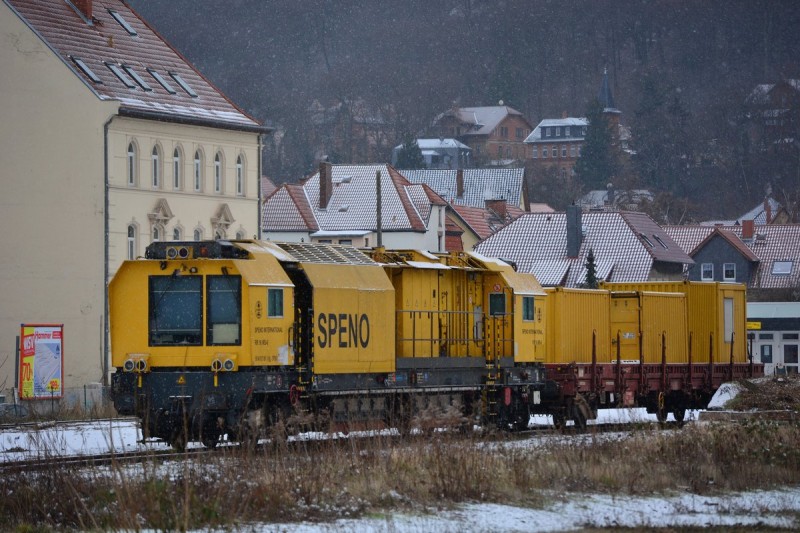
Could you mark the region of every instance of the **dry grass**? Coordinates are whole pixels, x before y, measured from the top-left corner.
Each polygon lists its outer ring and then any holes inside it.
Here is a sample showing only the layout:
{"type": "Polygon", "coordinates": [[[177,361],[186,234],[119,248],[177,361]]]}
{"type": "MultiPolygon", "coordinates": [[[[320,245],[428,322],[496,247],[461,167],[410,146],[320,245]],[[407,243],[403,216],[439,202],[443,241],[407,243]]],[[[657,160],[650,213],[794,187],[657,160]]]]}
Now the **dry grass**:
{"type": "Polygon", "coordinates": [[[639,430],[613,441],[602,436],[559,440],[559,444],[535,448],[512,442],[485,441],[472,434],[434,432],[408,439],[378,437],[312,441],[276,446],[250,454],[239,448],[213,458],[160,465],[155,459],[142,465],[74,472],[57,466],[36,475],[25,473],[6,475],[0,482],[0,530],[41,531],[52,529],[135,530],[143,529],[174,530],[233,527],[251,523],[302,520],[327,520],[389,510],[430,511],[464,501],[500,502],[534,506],[544,504],[545,493],[598,492],[649,494],[675,490],[702,493],[765,488],[800,483],[800,426],[761,424],[745,425],[694,425],[678,431],[639,430]]]}
{"type": "Polygon", "coordinates": [[[740,382],[744,389],[736,397],[729,401],[726,407],[731,409],[745,411],[754,410],[781,410],[800,411],[800,376],[796,374],[791,374],[786,376],[763,378],[757,380],[740,382]]]}

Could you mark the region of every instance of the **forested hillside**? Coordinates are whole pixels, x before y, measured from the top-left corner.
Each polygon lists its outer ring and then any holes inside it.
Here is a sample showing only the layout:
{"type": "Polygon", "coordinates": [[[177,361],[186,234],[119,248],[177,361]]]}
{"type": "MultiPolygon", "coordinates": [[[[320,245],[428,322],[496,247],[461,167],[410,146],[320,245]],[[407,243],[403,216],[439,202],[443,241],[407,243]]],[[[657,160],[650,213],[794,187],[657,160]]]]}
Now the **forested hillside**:
{"type": "Polygon", "coordinates": [[[800,77],[800,1],[572,0],[310,0],[306,1],[234,0],[223,2],[198,2],[194,0],[131,0],[129,4],[241,107],[280,130],[265,162],[265,172],[278,182],[293,181],[312,170],[314,154],[309,150],[310,109],[316,100],[324,107],[340,101],[363,101],[373,109],[391,109],[397,145],[405,132],[419,133],[439,113],[455,105],[468,106],[494,105],[500,100],[522,112],[534,125],[544,118],[584,115],[596,94],[606,65],[623,124],[631,128],[638,159],[628,171],[625,185],[647,186],[670,194],[669,203],[688,198],[679,209],[692,213],[699,206],[711,216],[725,216],[762,199],[769,183],[779,202],[796,201],[800,183],[800,144],[794,142],[794,155],[766,165],[745,142],[744,101],[758,84],[800,77]]]}

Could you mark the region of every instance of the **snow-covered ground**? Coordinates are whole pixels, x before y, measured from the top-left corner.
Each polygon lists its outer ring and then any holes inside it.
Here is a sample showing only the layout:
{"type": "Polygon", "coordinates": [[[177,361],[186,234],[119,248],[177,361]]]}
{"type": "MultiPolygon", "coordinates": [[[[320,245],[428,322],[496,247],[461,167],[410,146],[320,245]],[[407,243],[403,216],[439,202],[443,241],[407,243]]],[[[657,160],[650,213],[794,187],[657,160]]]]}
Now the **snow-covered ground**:
{"type": "MultiPolygon", "coordinates": [[[[292,531],[303,533],[342,531],[410,533],[428,531],[459,533],[477,531],[509,532],[566,531],[590,527],[613,528],[735,526],[748,527],[763,526],[796,530],[800,525],[800,486],[783,490],[757,491],[716,496],[701,496],[684,493],[655,497],[617,496],[605,494],[583,494],[569,493],[549,495],[550,503],[538,509],[483,503],[470,503],[428,514],[395,514],[377,517],[338,520],[327,524],[304,523],[296,524],[249,524],[244,529],[263,532],[292,531]]],[[[139,433],[134,420],[121,420],[89,422],[47,427],[7,429],[0,431],[0,463],[40,456],[98,454],[109,450],[128,451],[167,448],[163,443],[138,443],[139,433]]],[[[596,423],[616,423],[628,421],[655,421],[655,415],[649,415],[641,409],[602,411],[596,423]]],[[[532,425],[550,424],[549,417],[533,417],[532,425]]],[[[538,437],[535,433],[530,439],[531,446],[535,448],[538,437]]],[[[697,412],[688,412],[687,420],[697,419],[697,412]]]]}

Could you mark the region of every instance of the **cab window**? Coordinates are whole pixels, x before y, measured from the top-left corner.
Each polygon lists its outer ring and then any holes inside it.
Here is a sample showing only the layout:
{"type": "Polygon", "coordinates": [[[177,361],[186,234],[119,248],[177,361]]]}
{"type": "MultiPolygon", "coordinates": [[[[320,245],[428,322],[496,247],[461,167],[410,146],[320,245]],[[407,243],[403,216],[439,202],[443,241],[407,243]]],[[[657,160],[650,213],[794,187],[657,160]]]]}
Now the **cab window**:
{"type": "Polygon", "coordinates": [[[522,319],[525,321],[534,321],[534,296],[522,296],[522,319]]]}
{"type": "Polygon", "coordinates": [[[489,296],[489,312],[490,316],[504,315],[506,311],[506,299],[504,293],[491,293],[489,296]]]}
{"type": "Polygon", "coordinates": [[[241,277],[233,275],[223,275],[221,276],[207,276],[207,345],[241,345],[241,277]]]}
{"type": "Polygon", "coordinates": [[[268,317],[275,318],[283,317],[283,289],[279,288],[270,288],[268,291],[268,317]]]}
{"type": "Polygon", "coordinates": [[[172,275],[170,276],[150,276],[149,281],[149,346],[186,345],[202,345],[202,276],[186,276],[172,275]]]}

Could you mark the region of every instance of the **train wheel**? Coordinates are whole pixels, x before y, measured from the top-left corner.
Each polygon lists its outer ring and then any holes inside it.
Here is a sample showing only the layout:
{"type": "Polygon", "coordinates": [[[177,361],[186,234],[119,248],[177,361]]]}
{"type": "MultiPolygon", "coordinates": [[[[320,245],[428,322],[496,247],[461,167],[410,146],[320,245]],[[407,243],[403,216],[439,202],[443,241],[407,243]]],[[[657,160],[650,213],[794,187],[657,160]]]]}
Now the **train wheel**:
{"type": "Polygon", "coordinates": [[[573,406],[572,415],[577,432],[584,432],[587,427],[587,421],[586,417],[581,409],[576,405],[573,406]]]}
{"type": "Polygon", "coordinates": [[[217,432],[211,431],[213,432],[204,433],[201,437],[201,441],[204,446],[210,449],[214,449],[218,445],[221,435],[217,432]]]}
{"type": "Polygon", "coordinates": [[[560,431],[564,429],[566,421],[565,416],[561,413],[553,413],[552,415],[554,428],[560,431]]]}
{"type": "Polygon", "coordinates": [[[187,438],[184,430],[178,428],[173,434],[169,442],[173,449],[179,452],[182,452],[186,450],[187,442],[187,438]]]}
{"type": "Polygon", "coordinates": [[[665,403],[665,396],[663,392],[660,392],[657,397],[656,409],[655,412],[658,422],[663,425],[666,421],[668,412],[665,403]]]}
{"type": "Polygon", "coordinates": [[[676,422],[679,424],[677,425],[682,425],[684,421],[685,417],[686,409],[683,407],[675,407],[672,412],[676,422]]]}

